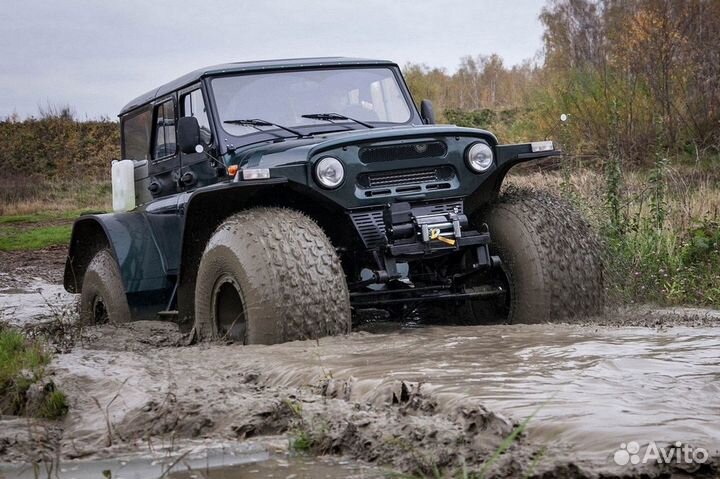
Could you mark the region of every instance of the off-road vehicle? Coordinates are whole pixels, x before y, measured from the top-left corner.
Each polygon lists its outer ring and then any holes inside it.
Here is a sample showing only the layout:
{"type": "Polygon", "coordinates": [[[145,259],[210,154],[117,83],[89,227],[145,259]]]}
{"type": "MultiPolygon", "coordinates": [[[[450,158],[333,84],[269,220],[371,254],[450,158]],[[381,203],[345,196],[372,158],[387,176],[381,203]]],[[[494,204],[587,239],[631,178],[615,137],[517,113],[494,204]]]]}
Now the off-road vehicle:
{"type": "Polygon", "coordinates": [[[427,309],[454,321],[481,322],[499,313],[508,322],[538,322],[594,313],[602,303],[602,276],[595,240],[581,217],[555,196],[526,190],[500,191],[508,170],[519,163],[559,155],[550,141],[503,145],[488,131],[435,124],[431,102],[423,100],[417,108],[395,62],[339,58],[315,58],[223,64],[194,71],[131,101],[119,112],[123,155],[113,179],[115,213],[83,216],[74,224],[63,284],[69,292],[79,293],[82,319],[93,322],[167,318],[202,338],[226,338],[245,343],[271,343],[345,333],[364,311],[399,313],[427,303],[427,309]],[[120,165],[130,165],[130,182],[122,178],[120,165]]]}

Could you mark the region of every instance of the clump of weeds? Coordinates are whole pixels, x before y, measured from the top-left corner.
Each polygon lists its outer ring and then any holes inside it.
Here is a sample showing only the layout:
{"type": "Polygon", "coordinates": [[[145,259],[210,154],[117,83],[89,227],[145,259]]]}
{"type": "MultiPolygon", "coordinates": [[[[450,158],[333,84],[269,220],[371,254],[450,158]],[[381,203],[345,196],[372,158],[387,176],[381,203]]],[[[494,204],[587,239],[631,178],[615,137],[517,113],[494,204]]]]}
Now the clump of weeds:
{"type": "Polygon", "coordinates": [[[65,415],[68,409],[68,402],[64,393],[56,389],[54,383],[47,379],[47,367],[51,360],[51,356],[46,347],[40,340],[27,338],[22,332],[0,323],[0,414],[11,415],[29,416],[48,419],[56,419],[65,415]]]}

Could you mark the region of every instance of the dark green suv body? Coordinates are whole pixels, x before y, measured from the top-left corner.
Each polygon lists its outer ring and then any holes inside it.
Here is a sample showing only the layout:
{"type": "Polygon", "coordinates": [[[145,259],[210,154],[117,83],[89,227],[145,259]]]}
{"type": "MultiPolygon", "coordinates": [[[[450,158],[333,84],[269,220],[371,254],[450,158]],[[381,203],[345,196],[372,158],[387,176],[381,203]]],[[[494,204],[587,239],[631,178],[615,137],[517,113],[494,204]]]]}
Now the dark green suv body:
{"type": "Polygon", "coordinates": [[[121,112],[122,156],[135,164],[135,208],[129,211],[81,217],[74,226],[64,284],[69,292],[82,292],[82,313],[94,321],[169,317],[205,336],[231,335],[246,342],[270,342],[342,332],[349,328],[350,309],[406,307],[423,302],[446,301],[454,305],[467,301],[507,296],[508,280],[500,267],[482,211],[496,200],[506,173],[515,164],[557,154],[550,141],[502,146],[489,131],[434,124],[432,106],[425,100],[417,110],[397,65],[387,61],[335,58],[322,58],[225,64],[195,71],[133,100],[121,112]]]}

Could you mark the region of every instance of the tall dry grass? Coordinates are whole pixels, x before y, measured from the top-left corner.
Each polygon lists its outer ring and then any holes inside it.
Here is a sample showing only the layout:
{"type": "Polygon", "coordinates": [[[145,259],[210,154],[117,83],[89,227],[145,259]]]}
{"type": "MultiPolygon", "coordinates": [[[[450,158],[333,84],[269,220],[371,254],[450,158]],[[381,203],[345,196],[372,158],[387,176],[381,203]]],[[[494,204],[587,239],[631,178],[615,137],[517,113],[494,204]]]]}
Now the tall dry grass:
{"type": "Polygon", "coordinates": [[[33,178],[6,178],[0,177],[0,216],[43,214],[50,215],[82,210],[101,211],[109,211],[111,207],[111,186],[109,180],[88,179],[64,180],[49,180],[33,178]]]}
{"type": "Polygon", "coordinates": [[[591,167],[572,167],[568,169],[542,170],[525,169],[521,174],[510,175],[509,179],[512,183],[549,189],[563,195],[581,209],[600,234],[603,240],[609,292],[612,298],[621,303],[648,302],[670,305],[687,304],[713,306],[720,306],[720,176],[712,171],[698,169],[687,165],[667,166],[660,171],[633,171],[622,174],[619,189],[612,189],[602,164],[591,167]],[[612,215],[611,200],[615,193],[620,215],[614,219],[612,215]]]}

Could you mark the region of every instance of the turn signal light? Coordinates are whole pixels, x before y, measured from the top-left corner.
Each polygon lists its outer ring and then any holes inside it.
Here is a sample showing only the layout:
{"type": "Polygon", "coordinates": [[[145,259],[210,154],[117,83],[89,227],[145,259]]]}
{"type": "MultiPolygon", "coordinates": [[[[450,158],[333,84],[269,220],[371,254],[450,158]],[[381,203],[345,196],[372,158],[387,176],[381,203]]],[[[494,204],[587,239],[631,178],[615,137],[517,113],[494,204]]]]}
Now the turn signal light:
{"type": "Polygon", "coordinates": [[[554,150],[554,146],[552,141],[541,141],[537,142],[532,142],[531,145],[531,151],[533,152],[537,152],[550,151],[554,150]]]}

